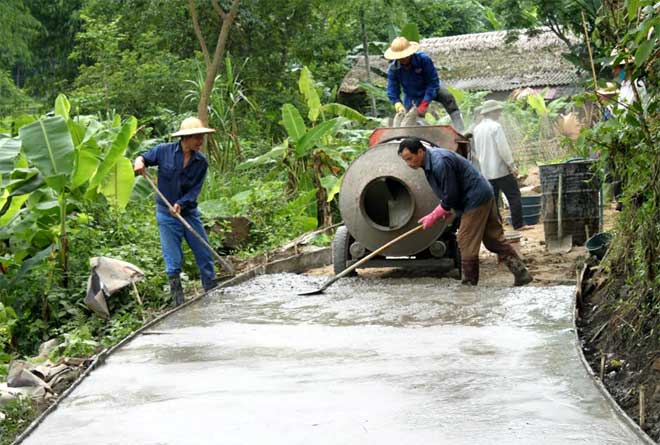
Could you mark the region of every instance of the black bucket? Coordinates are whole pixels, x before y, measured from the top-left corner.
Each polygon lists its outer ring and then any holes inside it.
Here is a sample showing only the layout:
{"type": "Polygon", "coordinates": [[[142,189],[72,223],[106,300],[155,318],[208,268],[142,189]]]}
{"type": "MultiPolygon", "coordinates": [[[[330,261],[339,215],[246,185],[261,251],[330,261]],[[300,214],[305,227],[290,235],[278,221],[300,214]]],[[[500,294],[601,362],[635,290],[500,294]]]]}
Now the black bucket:
{"type": "Polygon", "coordinates": [[[562,187],[562,225],[563,235],[572,235],[573,245],[584,245],[587,239],[599,231],[600,221],[599,195],[601,184],[600,177],[594,169],[595,160],[580,160],[559,164],[543,165],[539,168],[542,190],[542,212],[544,224],[545,240],[557,240],[558,226],[558,192],[559,176],[563,174],[562,187]]]}
{"type": "Polygon", "coordinates": [[[611,241],[613,237],[611,233],[607,232],[603,232],[595,235],[590,238],[586,243],[585,247],[589,254],[595,256],[599,261],[603,258],[609,247],[611,241]]]}

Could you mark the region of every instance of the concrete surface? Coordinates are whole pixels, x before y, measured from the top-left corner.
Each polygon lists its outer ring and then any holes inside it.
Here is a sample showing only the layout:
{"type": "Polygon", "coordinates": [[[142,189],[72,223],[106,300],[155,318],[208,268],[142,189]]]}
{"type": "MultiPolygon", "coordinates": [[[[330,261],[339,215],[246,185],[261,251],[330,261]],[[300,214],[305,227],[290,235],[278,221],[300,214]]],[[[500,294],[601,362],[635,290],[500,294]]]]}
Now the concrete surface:
{"type": "Polygon", "coordinates": [[[223,290],[177,313],[122,348],[96,370],[23,442],[27,444],[423,444],[642,444],[609,407],[590,379],[577,356],[571,318],[573,289],[569,286],[545,288],[468,288],[449,278],[342,279],[320,296],[302,297],[295,293],[320,286],[328,278],[279,274],[262,276],[234,288],[223,290]]]}

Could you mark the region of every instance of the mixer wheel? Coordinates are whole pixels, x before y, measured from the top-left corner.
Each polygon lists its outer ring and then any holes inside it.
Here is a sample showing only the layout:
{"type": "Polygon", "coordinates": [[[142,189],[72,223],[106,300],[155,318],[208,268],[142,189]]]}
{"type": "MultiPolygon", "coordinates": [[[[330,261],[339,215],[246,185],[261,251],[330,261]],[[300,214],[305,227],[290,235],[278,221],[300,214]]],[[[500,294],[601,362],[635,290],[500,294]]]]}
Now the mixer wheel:
{"type": "MultiPolygon", "coordinates": [[[[335,275],[336,275],[342,272],[348,267],[347,264],[350,257],[350,245],[353,240],[346,226],[341,226],[336,230],[332,245],[332,249],[333,267],[335,275]]],[[[358,274],[354,271],[348,274],[348,276],[354,276],[358,274]]]]}

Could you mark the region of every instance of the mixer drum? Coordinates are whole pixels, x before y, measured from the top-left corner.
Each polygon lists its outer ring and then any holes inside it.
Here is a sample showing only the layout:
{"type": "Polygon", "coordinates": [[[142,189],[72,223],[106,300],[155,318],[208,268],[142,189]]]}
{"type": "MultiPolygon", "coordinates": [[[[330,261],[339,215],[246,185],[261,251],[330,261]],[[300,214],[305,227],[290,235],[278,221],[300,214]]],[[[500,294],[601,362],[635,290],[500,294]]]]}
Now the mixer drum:
{"type": "MultiPolygon", "coordinates": [[[[397,153],[398,143],[388,142],[372,147],[352,162],[346,172],[342,182],[339,198],[339,207],[344,223],[353,238],[372,251],[418,225],[418,220],[433,210],[439,203],[425,177],[423,169],[410,169],[397,153]]],[[[388,248],[382,255],[386,256],[412,256],[426,249],[443,233],[445,225],[438,223],[434,227],[417,233],[388,248]]]]}

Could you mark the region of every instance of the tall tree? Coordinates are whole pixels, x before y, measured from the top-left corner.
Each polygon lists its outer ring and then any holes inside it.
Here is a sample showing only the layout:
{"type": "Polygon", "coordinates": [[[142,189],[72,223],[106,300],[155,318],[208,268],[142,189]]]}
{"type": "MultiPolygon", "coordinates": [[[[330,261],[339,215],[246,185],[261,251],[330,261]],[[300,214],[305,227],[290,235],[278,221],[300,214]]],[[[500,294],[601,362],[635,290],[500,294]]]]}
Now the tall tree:
{"type": "MultiPolygon", "coordinates": [[[[23,0],[4,0],[0,2],[0,17],[2,17],[2,26],[0,26],[0,67],[5,67],[11,69],[18,64],[28,63],[32,57],[32,52],[30,46],[30,41],[36,34],[40,28],[40,24],[32,15],[23,0]]],[[[22,80],[15,78],[16,83],[20,86],[22,80]]]]}
{"type": "Polygon", "coordinates": [[[75,47],[75,35],[81,28],[80,11],[83,5],[83,0],[68,0],[64,2],[54,2],[50,0],[24,0],[34,18],[42,24],[40,30],[31,42],[31,48],[33,55],[32,63],[24,66],[25,86],[33,96],[38,96],[48,103],[53,102],[57,94],[66,89],[73,81],[77,73],[77,63],[68,57],[75,47]]]}
{"type": "Polygon", "coordinates": [[[194,30],[199,42],[204,58],[206,69],[206,76],[203,89],[200,95],[200,100],[198,106],[198,116],[200,120],[206,124],[208,123],[208,105],[218,71],[223,58],[229,35],[229,32],[238,12],[240,0],[233,0],[229,10],[225,11],[219,4],[217,0],[212,0],[213,9],[220,20],[221,26],[219,31],[215,48],[212,55],[207,44],[200,25],[195,0],[188,0],[188,7],[193,23],[194,30]]]}

